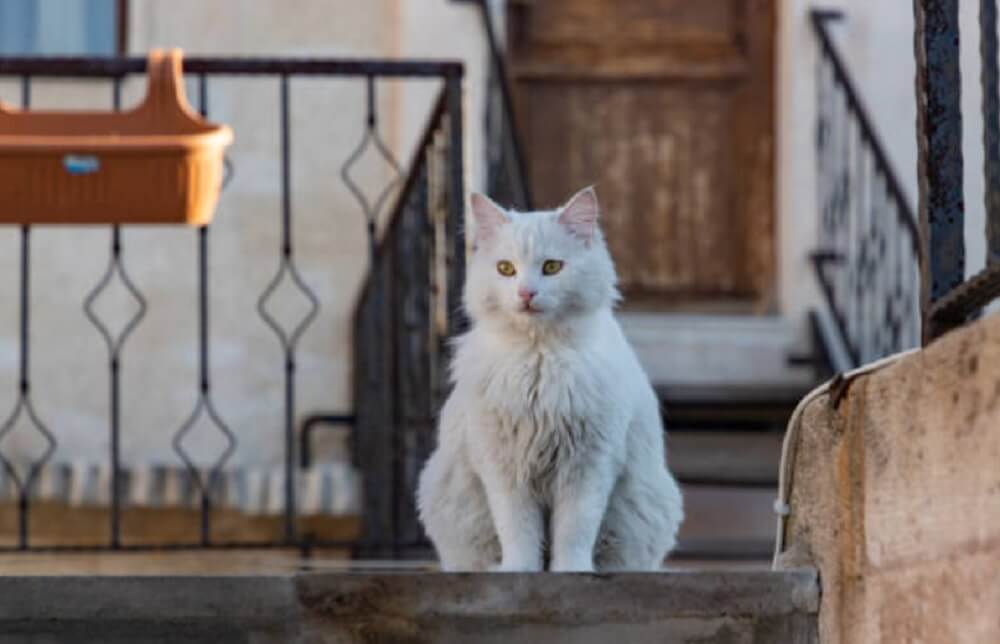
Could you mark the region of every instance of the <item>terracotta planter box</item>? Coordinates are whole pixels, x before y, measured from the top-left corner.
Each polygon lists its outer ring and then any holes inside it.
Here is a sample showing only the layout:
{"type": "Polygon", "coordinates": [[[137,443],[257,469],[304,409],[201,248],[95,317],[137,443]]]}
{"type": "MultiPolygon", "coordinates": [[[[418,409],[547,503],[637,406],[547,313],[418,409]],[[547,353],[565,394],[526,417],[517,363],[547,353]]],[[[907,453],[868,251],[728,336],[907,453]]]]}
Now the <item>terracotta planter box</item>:
{"type": "Polygon", "coordinates": [[[35,224],[179,224],[204,225],[211,221],[223,178],[223,153],[234,137],[229,127],[208,123],[190,108],[184,95],[181,51],[153,51],[149,54],[147,95],[140,105],[131,111],[111,112],[16,110],[0,103],[0,223],[35,224]]]}

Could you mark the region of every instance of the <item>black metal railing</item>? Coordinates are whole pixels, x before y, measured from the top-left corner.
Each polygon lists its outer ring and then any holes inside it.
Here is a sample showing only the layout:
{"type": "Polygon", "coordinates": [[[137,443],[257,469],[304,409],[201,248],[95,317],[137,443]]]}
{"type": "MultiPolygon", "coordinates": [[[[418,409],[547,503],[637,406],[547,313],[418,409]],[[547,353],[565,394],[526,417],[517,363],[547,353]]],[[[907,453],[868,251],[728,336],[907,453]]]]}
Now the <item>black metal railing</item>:
{"type": "MultiPolygon", "coordinates": [[[[251,76],[274,87],[279,112],[280,150],[280,241],[274,249],[275,272],[256,303],[261,320],[270,328],[280,346],[281,360],[272,367],[283,374],[281,435],[283,448],[283,536],[274,540],[223,542],[213,537],[214,497],[219,479],[241,437],[214,402],[209,325],[213,303],[209,256],[214,235],[210,225],[192,231],[197,253],[197,336],[198,372],[195,405],[182,425],[170,428],[175,456],[187,471],[200,503],[200,537],[193,541],[135,545],[123,539],[121,521],[123,511],[121,437],[131,429],[122,423],[121,400],[129,385],[120,378],[128,339],[142,323],[148,307],[154,307],[127,269],[121,225],[111,226],[107,269],[83,303],[84,311],[106,345],[108,363],[92,367],[108,379],[110,394],[108,414],[109,539],[96,545],[76,544],[70,538],[60,547],[106,549],[241,547],[304,547],[308,545],[356,545],[352,542],[317,542],[298,530],[296,471],[299,453],[308,466],[308,438],[316,424],[357,424],[355,453],[373,512],[364,542],[371,545],[387,539],[398,545],[399,514],[412,513],[412,507],[391,506],[397,514],[389,532],[382,531],[384,493],[403,479],[411,480],[421,455],[427,453],[431,422],[444,387],[442,375],[446,338],[463,325],[454,300],[464,276],[461,63],[450,62],[311,59],[189,58],[184,61],[184,73],[196,80],[198,108],[209,116],[210,81],[221,76],[251,76]],[[355,198],[367,229],[371,273],[358,308],[355,343],[357,415],[332,413],[302,417],[296,401],[298,345],[315,321],[322,302],[300,270],[293,234],[291,78],[305,77],[355,78],[366,84],[365,119],[359,125],[360,141],[340,170],[341,181],[355,198]],[[380,82],[403,78],[440,80],[442,89],[411,167],[406,175],[380,133],[375,93],[380,82]],[[134,315],[115,331],[98,314],[93,303],[117,279],[137,304],[134,315]],[[388,185],[371,201],[352,176],[355,163],[372,152],[381,155],[395,173],[388,185]],[[210,467],[198,468],[184,441],[194,424],[208,420],[225,445],[210,467]],[[272,298],[278,288],[290,284],[308,302],[303,316],[291,326],[283,325],[272,298]],[[394,195],[397,203],[387,224],[382,213],[394,195]]],[[[38,457],[19,470],[0,447],[0,464],[16,487],[18,532],[13,550],[37,550],[29,531],[35,485],[59,441],[32,401],[32,374],[29,358],[32,343],[46,340],[31,336],[31,226],[22,226],[19,289],[19,336],[20,361],[17,398],[12,411],[0,427],[0,442],[24,414],[47,446],[38,457]]],[[[0,77],[21,78],[22,106],[30,109],[32,78],[105,78],[110,82],[112,106],[121,107],[121,85],[126,76],[144,73],[146,60],[138,58],[0,58],[0,77]]],[[[330,226],[351,224],[331,221],[330,226]]]]}
{"type": "Polygon", "coordinates": [[[917,58],[918,174],[920,189],[920,219],[925,258],[922,268],[924,283],[922,303],[924,342],[929,341],[977,316],[984,306],[1000,295],[1000,122],[998,88],[997,0],[979,0],[979,18],[984,158],[987,265],[966,280],[965,253],[965,205],[963,174],[959,0],[921,0],[915,3],[916,49],[917,58]]]}
{"type": "Polygon", "coordinates": [[[374,261],[355,316],[355,338],[359,349],[355,355],[355,406],[359,429],[355,438],[356,461],[366,464],[364,555],[399,557],[406,548],[423,541],[414,504],[418,471],[433,446],[436,414],[446,391],[447,338],[462,330],[465,324],[459,301],[465,258],[465,240],[460,219],[463,201],[461,165],[447,162],[461,149],[461,123],[457,106],[461,99],[457,84],[443,89],[415,156],[389,225],[378,244],[372,235],[374,261]]]}
{"type": "Polygon", "coordinates": [[[533,198],[525,155],[520,134],[516,109],[507,68],[505,50],[501,43],[488,0],[454,0],[476,5],[480,13],[483,31],[488,45],[489,62],[487,75],[485,125],[484,132],[486,140],[486,192],[499,203],[523,211],[533,209],[533,198]]]}
{"type": "Polygon", "coordinates": [[[919,344],[920,340],[920,317],[919,236],[915,217],[846,65],[831,36],[828,23],[841,17],[839,12],[814,10],[810,15],[819,46],[816,75],[817,91],[816,149],[819,216],[818,225],[818,247],[811,257],[837,337],[826,341],[838,342],[852,367],[919,344]]]}

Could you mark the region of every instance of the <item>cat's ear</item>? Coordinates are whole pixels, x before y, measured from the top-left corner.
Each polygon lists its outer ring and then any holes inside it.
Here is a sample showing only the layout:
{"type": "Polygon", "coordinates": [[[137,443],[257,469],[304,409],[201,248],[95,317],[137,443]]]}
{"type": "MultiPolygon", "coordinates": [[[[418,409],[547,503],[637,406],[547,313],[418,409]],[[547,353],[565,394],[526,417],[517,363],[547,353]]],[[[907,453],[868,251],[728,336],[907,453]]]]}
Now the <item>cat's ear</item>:
{"type": "Polygon", "coordinates": [[[481,193],[473,192],[470,197],[472,209],[476,224],[475,241],[476,246],[493,238],[496,234],[499,228],[509,221],[502,208],[481,193]]]}
{"type": "Polygon", "coordinates": [[[597,222],[599,215],[599,206],[594,188],[590,186],[576,193],[561,210],[558,220],[567,230],[572,235],[588,244],[592,241],[597,228],[597,222]]]}

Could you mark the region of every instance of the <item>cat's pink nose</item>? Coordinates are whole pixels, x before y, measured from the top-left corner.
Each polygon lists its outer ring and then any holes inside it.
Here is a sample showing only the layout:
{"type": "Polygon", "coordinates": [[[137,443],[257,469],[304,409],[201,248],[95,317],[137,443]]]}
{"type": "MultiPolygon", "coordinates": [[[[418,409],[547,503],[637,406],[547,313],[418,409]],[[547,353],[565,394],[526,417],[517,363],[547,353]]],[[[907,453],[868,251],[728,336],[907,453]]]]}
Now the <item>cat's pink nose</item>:
{"type": "Polygon", "coordinates": [[[518,288],[517,294],[524,304],[530,304],[532,299],[537,295],[537,291],[520,287],[522,288],[518,288]]]}

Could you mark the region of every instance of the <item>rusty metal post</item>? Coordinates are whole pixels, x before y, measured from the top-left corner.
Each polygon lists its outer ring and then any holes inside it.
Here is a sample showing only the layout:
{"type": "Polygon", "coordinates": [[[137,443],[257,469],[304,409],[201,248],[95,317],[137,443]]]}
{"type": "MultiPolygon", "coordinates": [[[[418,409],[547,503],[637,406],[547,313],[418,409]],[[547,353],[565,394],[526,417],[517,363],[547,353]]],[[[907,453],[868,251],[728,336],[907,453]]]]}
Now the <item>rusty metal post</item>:
{"type": "Polygon", "coordinates": [[[1000,98],[998,64],[997,0],[980,0],[980,36],[982,107],[984,126],[983,142],[984,146],[984,192],[986,216],[987,260],[989,265],[1000,263],[1000,98]]]}
{"type": "Polygon", "coordinates": [[[926,343],[947,329],[944,325],[933,323],[930,315],[932,304],[963,281],[965,258],[960,58],[959,40],[958,0],[914,0],[915,18],[915,50],[917,65],[916,84],[919,199],[918,210],[923,248],[921,272],[922,284],[923,341],[926,343]]]}

